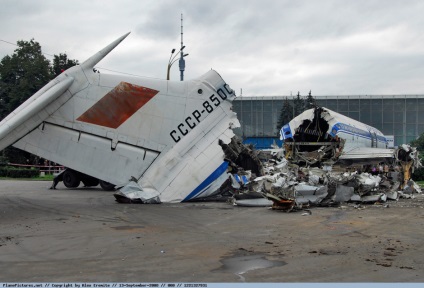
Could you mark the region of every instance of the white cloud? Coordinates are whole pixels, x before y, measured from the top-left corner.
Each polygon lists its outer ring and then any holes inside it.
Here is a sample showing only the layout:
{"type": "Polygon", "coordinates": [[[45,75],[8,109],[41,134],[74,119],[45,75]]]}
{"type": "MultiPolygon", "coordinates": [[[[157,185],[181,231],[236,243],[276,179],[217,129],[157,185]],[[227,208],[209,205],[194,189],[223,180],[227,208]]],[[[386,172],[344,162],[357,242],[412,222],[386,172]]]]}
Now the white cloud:
{"type": "MultiPolygon", "coordinates": [[[[182,0],[138,1],[132,0],[116,1],[106,0],[86,1],[82,0],[66,1],[45,0],[41,1],[19,1],[1,0],[0,16],[2,20],[1,40],[12,42],[34,39],[40,43],[45,53],[52,54],[67,53],[70,58],[83,61],[115,39],[127,32],[132,32],[128,38],[100,63],[100,67],[144,76],[164,78],[171,49],[180,47],[180,16],[184,13],[184,36],[185,52],[190,54],[186,59],[186,79],[197,77],[212,68],[216,69],[237,92],[243,87],[243,95],[286,95],[300,91],[304,95],[311,89],[314,95],[359,94],[424,94],[424,85],[421,80],[424,70],[423,65],[424,38],[422,34],[424,1],[335,1],[328,0],[318,1],[244,1],[240,0],[228,1],[213,0],[209,1],[182,0]]],[[[15,46],[0,41],[0,58],[13,53],[15,46]]],[[[179,79],[178,62],[172,68],[171,79],[179,79]]]]}

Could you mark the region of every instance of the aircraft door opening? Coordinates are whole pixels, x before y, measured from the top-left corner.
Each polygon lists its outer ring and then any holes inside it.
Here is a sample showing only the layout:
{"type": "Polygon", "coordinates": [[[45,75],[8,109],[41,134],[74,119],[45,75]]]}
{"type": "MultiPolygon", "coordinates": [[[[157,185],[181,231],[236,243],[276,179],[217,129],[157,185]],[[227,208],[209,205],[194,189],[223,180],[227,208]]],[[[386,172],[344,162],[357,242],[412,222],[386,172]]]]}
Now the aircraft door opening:
{"type": "Polygon", "coordinates": [[[371,147],[373,148],[377,148],[377,136],[375,132],[371,132],[370,135],[371,133],[371,147]]]}

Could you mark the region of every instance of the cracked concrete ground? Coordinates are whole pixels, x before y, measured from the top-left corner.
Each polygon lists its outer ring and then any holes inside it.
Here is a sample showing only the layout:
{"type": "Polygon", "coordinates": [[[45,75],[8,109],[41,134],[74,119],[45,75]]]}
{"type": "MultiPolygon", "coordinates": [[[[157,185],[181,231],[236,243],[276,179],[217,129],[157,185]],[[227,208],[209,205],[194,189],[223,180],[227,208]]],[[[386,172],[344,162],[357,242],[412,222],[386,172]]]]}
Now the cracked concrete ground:
{"type": "Polygon", "coordinates": [[[404,199],[384,205],[365,205],[359,209],[350,204],[339,207],[311,208],[312,214],[304,216],[301,211],[289,213],[262,208],[237,207],[223,202],[160,204],[152,205],[120,204],[114,201],[113,192],[106,192],[98,188],[67,189],[60,183],[57,190],[48,190],[50,182],[18,181],[1,180],[0,188],[0,282],[233,282],[424,282],[424,196],[419,194],[416,199],[404,199]]]}

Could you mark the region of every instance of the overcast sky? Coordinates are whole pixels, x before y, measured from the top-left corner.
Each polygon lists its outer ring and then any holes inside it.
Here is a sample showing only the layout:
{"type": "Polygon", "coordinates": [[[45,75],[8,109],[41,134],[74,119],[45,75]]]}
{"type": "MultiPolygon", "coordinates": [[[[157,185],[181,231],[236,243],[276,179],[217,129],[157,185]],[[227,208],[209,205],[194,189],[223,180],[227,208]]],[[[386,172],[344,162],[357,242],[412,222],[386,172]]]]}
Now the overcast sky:
{"type": "MultiPolygon", "coordinates": [[[[165,79],[168,60],[172,48],[180,48],[180,18],[183,13],[185,52],[190,54],[186,59],[185,79],[196,78],[213,67],[239,95],[242,88],[244,96],[279,96],[300,93],[305,96],[311,89],[313,95],[424,94],[424,1],[389,1],[328,0],[312,1],[254,1],[238,0],[226,1],[210,0],[206,1],[192,0],[177,1],[157,0],[89,0],[62,1],[58,0],[0,0],[0,58],[12,54],[17,47],[2,41],[13,42],[33,39],[41,44],[44,54],[66,53],[70,59],[77,59],[80,63],[126,32],[132,33],[97,66],[101,68],[143,76],[165,79]]],[[[179,80],[178,61],[172,68],[171,80],[179,80]]],[[[101,69],[101,73],[110,73],[101,69]]]]}

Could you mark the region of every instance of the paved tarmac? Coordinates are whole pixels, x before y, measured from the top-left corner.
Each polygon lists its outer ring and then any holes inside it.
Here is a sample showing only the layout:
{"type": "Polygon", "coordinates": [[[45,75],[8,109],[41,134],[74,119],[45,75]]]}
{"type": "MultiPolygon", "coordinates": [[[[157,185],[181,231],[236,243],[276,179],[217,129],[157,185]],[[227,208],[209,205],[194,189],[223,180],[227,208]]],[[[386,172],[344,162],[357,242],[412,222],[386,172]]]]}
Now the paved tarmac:
{"type": "Polygon", "coordinates": [[[0,185],[0,282],[191,282],[195,283],[226,282],[424,282],[424,199],[421,194],[415,199],[389,203],[389,208],[379,205],[368,205],[363,209],[355,209],[352,203],[341,208],[333,207],[311,208],[312,214],[304,217],[302,212],[287,213],[263,208],[238,207],[222,202],[159,204],[145,205],[116,203],[111,192],[105,192],[99,188],[85,189],[67,189],[60,183],[57,190],[49,190],[50,182],[20,181],[1,180],[0,185]]]}

